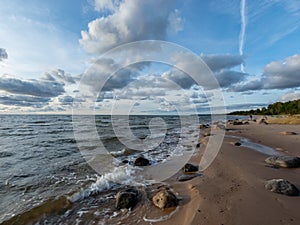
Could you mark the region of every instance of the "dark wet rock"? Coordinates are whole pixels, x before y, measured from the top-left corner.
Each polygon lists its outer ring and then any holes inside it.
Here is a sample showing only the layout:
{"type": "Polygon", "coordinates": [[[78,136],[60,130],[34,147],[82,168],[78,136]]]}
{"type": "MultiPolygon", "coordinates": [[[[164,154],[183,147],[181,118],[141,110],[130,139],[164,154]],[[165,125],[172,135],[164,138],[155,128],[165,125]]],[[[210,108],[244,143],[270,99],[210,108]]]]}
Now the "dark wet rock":
{"type": "Polygon", "coordinates": [[[233,125],[243,125],[243,122],[238,120],[234,120],[236,121],[233,121],[233,125]]]}
{"type": "Polygon", "coordinates": [[[199,124],[199,129],[205,129],[210,127],[210,125],[206,124],[199,124]]]}
{"type": "Polygon", "coordinates": [[[177,206],[179,201],[174,193],[169,190],[163,190],[161,191],[160,191],[153,196],[152,201],[155,206],[161,209],[169,208],[171,207],[175,207],[177,206]]]}
{"type": "Polygon", "coordinates": [[[265,159],[266,164],[267,163],[276,166],[288,168],[295,168],[300,167],[300,159],[299,157],[291,156],[272,156],[265,159]]]}
{"type": "Polygon", "coordinates": [[[150,161],[147,159],[141,156],[142,157],[138,157],[134,162],[134,166],[146,166],[150,165],[150,161]]]}
{"type": "Polygon", "coordinates": [[[183,181],[187,181],[199,176],[201,176],[201,174],[190,174],[186,175],[187,174],[183,175],[182,175],[178,177],[178,181],[183,182],[183,181]]]}
{"type": "Polygon", "coordinates": [[[296,135],[296,133],[295,132],[287,131],[282,131],[284,132],[280,132],[279,134],[286,135],[296,135]]]}
{"type": "Polygon", "coordinates": [[[126,164],[130,162],[126,159],[125,159],[121,161],[123,162],[122,163],[126,164]]]}
{"type": "Polygon", "coordinates": [[[201,147],[201,143],[198,143],[196,146],[196,148],[200,148],[201,147]]]}
{"type": "Polygon", "coordinates": [[[236,146],[240,146],[243,145],[239,142],[235,142],[234,145],[236,146]]]}
{"type": "Polygon", "coordinates": [[[138,201],[138,197],[139,193],[138,190],[131,188],[133,189],[129,189],[122,191],[118,192],[116,196],[116,201],[115,206],[117,209],[121,209],[128,208],[126,209],[132,208],[136,205],[138,201]]]}
{"type": "Polygon", "coordinates": [[[198,166],[193,165],[189,163],[185,164],[183,168],[183,172],[188,173],[193,172],[197,172],[199,168],[198,167],[198,166]]]}
{"type": "Polygon", "coordinates": [[[298,196],[299,194],[299,190],[293,184],[286,180],[280,179],[273,179],[266,182],[265,187],[266,189],[276,193],[282,194],[290,196],[298,196]]]}

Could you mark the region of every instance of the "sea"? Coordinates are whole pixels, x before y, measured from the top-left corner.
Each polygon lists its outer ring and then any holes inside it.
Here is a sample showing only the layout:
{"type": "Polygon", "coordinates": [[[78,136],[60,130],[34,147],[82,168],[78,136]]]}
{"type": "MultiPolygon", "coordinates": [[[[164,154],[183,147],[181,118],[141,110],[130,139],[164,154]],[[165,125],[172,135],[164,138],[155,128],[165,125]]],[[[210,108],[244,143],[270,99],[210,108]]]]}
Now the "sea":
{"type": "Polygon", "coordinates": [[[195,124],[195,116],[154,116],[140,115],[120,116],[100,115],[86,115],[77,116],[81,124],[74,126],[74,117],[70,115],[0,115],[0,224],[135,224],[141,221],[151,224],[164,219],[167,215],[157,216],[145,215],[149,212],[150,202],[145,198],[146,208],[139,210],[139,215],[135,215],[136,221],[128,219],[134,211],[130,210],[116,210],[115,205],[115,197],[117,192],[125,188],[134,186],[145,192],[145,196],[149,195],[149,187],[164,181],[151,177],[144,177],[143,168],[134,166],[134,160],[138,157],[142,156],[148,159],[152,167],[168,162],[185,155],[186,151],[190,157],[194,152],[199,136],[199,123],[211,124],[211,115],[196,116],[197,121],[195,124]],[[97,142],[88,139],[94,135],[94,129],[97,134],[97,142]],[[94,128],[84,121],[90,121],[91,117],[94,122],[94,128]],[[126,132],[130,133],[127,138],[126,132]],[[78,130],[78,126],[83,129],[78,130]]]}

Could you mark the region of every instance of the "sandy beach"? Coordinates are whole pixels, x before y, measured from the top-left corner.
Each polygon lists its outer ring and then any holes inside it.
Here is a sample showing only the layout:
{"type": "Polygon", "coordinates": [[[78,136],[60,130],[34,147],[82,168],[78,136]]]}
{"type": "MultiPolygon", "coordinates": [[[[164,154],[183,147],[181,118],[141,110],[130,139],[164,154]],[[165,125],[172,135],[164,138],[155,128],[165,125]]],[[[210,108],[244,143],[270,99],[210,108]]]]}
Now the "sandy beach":
{"type": "MultiPolygon", "coordinates": [[[[197,177],[189,181],[183,182],[175,181],[181,172],[173,177],[170,181],[171,185],[174,189],[183,198],[180,204],[178,212],[173,215],[169,220],[155,224],[189,225],[187,224],[197,225],[208,224],[215,225],[236,225],[287,224],[299,224],[300,218],[300,198],[287,196],[271,192],[265,189],[265,182],[270,179],[280,178],[285,179],[293,183],[296,187],[300,188],[300,168],[272,168],[263,161],[269,156],[243,146],[243,142],[238,139],[240,137],[249,139],[252,143],[257,143],[271,147],[276,151],[280,152],[287,155],[300,156],[299,150],[300,136],[300,125],[257,124],[252,121],[250,124],[234,126],[233,125],[227,126],[227,131],[223,144],[217,157],[208,169],[203,172],[203,176],[197,177]],[[290,131],[297,135],[284,135],[279,132],[290,131]],[[242,146],[236,146],[232,143],[241,142],[242,146]]],[[[197,163],[201,156],[195,156],[190,162],[197,163]]]]}

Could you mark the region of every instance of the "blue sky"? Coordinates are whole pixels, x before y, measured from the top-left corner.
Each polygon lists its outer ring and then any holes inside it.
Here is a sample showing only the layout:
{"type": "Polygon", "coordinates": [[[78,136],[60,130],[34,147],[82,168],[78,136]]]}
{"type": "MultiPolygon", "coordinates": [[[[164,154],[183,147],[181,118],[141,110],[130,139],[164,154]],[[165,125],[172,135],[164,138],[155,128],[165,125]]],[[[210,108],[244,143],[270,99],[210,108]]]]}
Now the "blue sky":
{"type": "MultiPolygon", "coordinates": [[[[208,1],[188,0],[73,0],[53,0],[49,1],[29,0],[25,3],[20,0],[0,0],[0,112],[5,113],[72,113],[72,103],[75,97],[82,105],[92,101],[89,91],[100,92],[96,102],[91,102],[98,113],[108,113],[117,100],[121,106],[132,104],[132,112],[137,113],[145,112],[152,113],[173,113],[179,105],[189,112],[191,105],[200,113],[208,113],[214,90],[205,90],[189,80],[189,76],[169,66],[152,63],[144,63],[124,69],[112,76],[103,90],[97,90],[97,82],[101,83],[105,73],[109,72],[108,67],[118,68],[116,60],[99,60],[103,53],[114,47],[134,41],[154,39],[175,43],[199,55],[210,68],[220,85],[228,111],[239,109],[247,109],[265,106],[276,101],[286,101],[300,98],[300,55],[299,51],[300,23],[300,2],[288,0],[239,0],[212,0],[208,1]],[[102,73],[91,76],[87,71],[96,63],[101,69],[102,73]],[[166,79],[179,85],[177,88],[162,85],[166,79]]],[[[133,57],[133,53],[128,53],[128,57],[133,57]]]]}

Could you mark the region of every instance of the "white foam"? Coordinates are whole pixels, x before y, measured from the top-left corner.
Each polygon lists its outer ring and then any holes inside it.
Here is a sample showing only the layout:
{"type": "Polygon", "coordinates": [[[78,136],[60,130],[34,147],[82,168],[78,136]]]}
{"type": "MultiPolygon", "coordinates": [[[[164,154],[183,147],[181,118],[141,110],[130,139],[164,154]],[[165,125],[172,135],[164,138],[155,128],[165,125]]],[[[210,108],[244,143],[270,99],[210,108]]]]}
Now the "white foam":
{"type": "Polygon", "coordinates": [[[158,218],[148,218],[147,219],[146,214],[143,218],[144,221],[147,222],[153,223],[160,222],[167,220],[170,218],[178,211],[179,207],[175,207],[177,208],[169,214],[158,218]]]}
{"type": "MultiPolygon", "coordinates": [[[[140,186],[144,184],[135,180],[137,178],[135,175],[135,170],[132,166],[128,165],[125,166],[115,167],[112,172],[105,174],[101,176],[97,176],[97,180],[87,188],[77,192],[68,198],[71,202],[75,202],[83,199],[89,196],[93,193],[96,193],[104,191],[110,189],[115,183],[120,184],[129,185],[140,186]]],[[[141,177],[137,177],[140,179],[141,179],[141,177]]]]}

